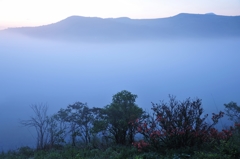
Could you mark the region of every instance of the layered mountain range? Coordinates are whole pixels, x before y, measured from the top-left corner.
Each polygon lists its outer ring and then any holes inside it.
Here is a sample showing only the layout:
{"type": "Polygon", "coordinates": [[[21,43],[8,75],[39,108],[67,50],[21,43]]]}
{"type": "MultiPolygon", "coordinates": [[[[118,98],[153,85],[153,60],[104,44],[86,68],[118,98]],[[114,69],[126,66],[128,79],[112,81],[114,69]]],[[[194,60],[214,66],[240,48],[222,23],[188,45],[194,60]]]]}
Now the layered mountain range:
{"type": "Polygon", "coordinates": [[[152,40],[170,38],[219,38],[236,37],[240,37],[240,16],[223,16],[212,14],[189,14],[183,13],[175,16],[166,18],[150,19],[133,19],[122,17],[124,18],[108,18],[104,19],[95,17],[90,17],[72,16],[58,22],[52,24],[41,26],[33,27],[10,28],[0,32],[9,33],[15,33],[31,37],[37,38],[57,40],[66,40],[89,41],[102,41],[137,40],[152,40]]]}

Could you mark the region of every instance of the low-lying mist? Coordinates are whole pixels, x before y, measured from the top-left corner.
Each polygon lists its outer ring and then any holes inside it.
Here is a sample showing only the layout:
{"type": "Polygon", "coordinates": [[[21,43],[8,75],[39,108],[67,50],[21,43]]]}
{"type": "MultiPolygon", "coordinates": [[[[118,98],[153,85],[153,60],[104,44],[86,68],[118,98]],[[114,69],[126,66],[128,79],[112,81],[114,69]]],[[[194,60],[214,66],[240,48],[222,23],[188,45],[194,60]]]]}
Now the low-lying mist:
{"type": "Polygon", "coordinates": [[[54,42],[20,37],[16,37],[12,36],[0,36],[0,96],[0,150],[14,149],[20,146],[30,145],[35,147],[35,134],[34,130],[23,127],[18,123],[22,119],[28,119],[33,113],[30,107],[31,104],[47,103],[49,107],[49,114],[55,113],[61,108],[65,108],[76,101],[87,102],[90,107],[102,107],[110,103],[113,95],[122,90],[126,90],[138,95],[137,104],[146,110],[150,112],[151,102],[158,103],[160,99],[167,101],[169,94],[176,95],[177,99],[183,100],[189,97],[193,98],[197,97],[201,99],[206,113],[217,112],[224,109],[223,104],[231,101],[240,102],[240,65],[239,61],[240,57],[239,39],[181,39],[176,40],[172,39],[155,41],[143,41],[123,43],[72,43],[54,42]]]}

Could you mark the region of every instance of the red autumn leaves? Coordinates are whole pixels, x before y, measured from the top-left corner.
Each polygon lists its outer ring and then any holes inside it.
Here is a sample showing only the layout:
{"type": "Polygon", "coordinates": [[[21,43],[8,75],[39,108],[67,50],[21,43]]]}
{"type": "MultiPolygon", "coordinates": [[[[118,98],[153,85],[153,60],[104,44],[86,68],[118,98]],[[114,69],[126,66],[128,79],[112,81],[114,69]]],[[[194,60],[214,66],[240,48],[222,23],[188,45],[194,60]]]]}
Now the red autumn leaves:
{"type": "MultiPolygon", "coordinates": [[[[138,119],[134,122],[132,124],[136,125],[136,133],[139,133],[143,135],[144,139],[132,144],[140,151],[152,149],[159,150],[163,148],[172,149],[176,149],[186,147],[201,146],[206,143],[218,142],[221,140],[229,140],[233,133],[234,129],[231,126],[229,130],[225,129],[219,131],[215,128],[213,126],[218,123],[219,119],[223,117],[224,113],[220,111],[218,114],[212,113],[212,125],[205,122],[207,115],[203,117],[202,116],[201,100],[192,101],[189,99],[183,102],[176,101],[174,97],[170,97],[170,101],[168,105],[164,103],[158,104],[153,104],[153,115],[147,118],[143,119],[138,119]]],[[[236,124],[235,126],[240,126],[240,124],[236,124]]]]}

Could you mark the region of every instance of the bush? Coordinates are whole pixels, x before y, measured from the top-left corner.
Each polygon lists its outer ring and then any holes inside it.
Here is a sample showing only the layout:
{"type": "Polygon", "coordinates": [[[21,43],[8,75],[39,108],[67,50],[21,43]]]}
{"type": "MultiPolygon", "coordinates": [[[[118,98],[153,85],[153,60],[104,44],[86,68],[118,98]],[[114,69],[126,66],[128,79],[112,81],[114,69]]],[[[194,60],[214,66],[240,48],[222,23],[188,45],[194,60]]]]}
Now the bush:
{"type": "Polygon", "coordinates": [[[218,123],[218,120],[222,117],[224,113],[220,111],[219,114],[212,114],[212,124],[207,124],[205,121],[208,115],[207,114],[203,116],[203,109],[201,106],[201,99],[191,100],[189,98],[182,102],[176,100],[174,96],[169,96],[169,103],[164,103],[162,100],[160,104],[152,104],[153,115],[147,119],[139,119],[133,124],[138,125],[137,132],[144,136],[144,141],[134,143],[134,146],[138,148],[140,151],[145,150],[149,150],[166,154],[166,151],[173,149],[188,148],[186,147],[198,149],[205,143],[213,143],[218,142],[222,139],[229,139],[231,135],[230,131],[225,130],[222,132],[218,132],[213,126],[218,123]]]}
{"type": "Polygon", "coordinates": [[[23,156],[23,158],[28,158],[33,156],[34,154],[34,150],[31,148],[27,146],[23,147],[22,147],[18,149],[18,154],[19,156],[23,156]]]}
{"type": "Polygon", "coordinates": [[[231,156],[225,154],[221,154],[209,152],[195,152],[195,155],[191,157],[193,158],[198,159],[232,159],[231,156]]]}
{"type": "Polygon", "coordinates": [[[235,134],[232,138],[227,141],[222,140],[219,145],[216,145],[215,147],[218,153],[219,154],[223,155],[227,155],[230,156],[231,159],[236,159],[240,158],[240,141],[239,143],[240,138],[239,138],[240,136],[237,134],[235,134]]]}

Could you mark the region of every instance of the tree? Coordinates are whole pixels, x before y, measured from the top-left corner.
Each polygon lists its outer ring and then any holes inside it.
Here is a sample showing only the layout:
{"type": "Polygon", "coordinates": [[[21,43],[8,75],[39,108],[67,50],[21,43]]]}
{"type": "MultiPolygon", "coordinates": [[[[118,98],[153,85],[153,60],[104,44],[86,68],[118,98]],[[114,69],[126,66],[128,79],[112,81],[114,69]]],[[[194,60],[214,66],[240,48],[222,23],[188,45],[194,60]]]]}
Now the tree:
{"type": "Polygon", "coordinates": [[[117,144],[131,144],[134,140],[135,131],[135,127],[136,126],[132,125],[132,121],[136,120],[138,118],[143,114],[143,110],[136,105],[135,102],[137,95],[132,94],[132,93],[125,90],[123,90],[113,96],[111,104],[104,107],[100,112],[101,116],[101,120],[98,120],[96,125],[102,124],[100,126],[111,134],[111,135],[107,137],[112,137],[117,144]]]}
{"type": "Polygon", "coordinates": [[[236,105],[238,104],[234,102],[231,102],[227,104],[224,104],[225,108],[226,114],[229,118],[230,120],[236,123],[240,123],[240,106],[236,105]]]}
{"type": "Polygon", "coordinates": [[[70,131],[69,131],[71,134],[72,146],[76,146],[76,138],[79,137],[80,137],[83,142],[87,145],[91,140],[91,130],[93,126],[93,119],[92,110],[88,107],[86,103],[77,102],[73,104],[66,107],[68,108],[64,109],[61,109],[58,113],[58,117],[62,120],[68,123],[69,123],[69,127],[70,131]]]}
{"type": "Polygon", "coordinates": [[[65,122],[60,119],[57,114],[56,114],[47,118],[48,127],[47,130],[48,133],[47,134],[48,141],[47,142],[48,145],[47,145],[50,149],[54,147],[59,146],[63,143],[65,143],[66,131],[66,126],[65,122]]]}
{"type": "Polygon", "coordinates": [[[231,102],[227,104],[224,104],[226,113],[226,115],[230,118],[228,119],[234,122],[234,132],[236,138],[236,135],[239,140],[240,135],[240,106],[236,105],[238,104],[234,102],[231,102]]]}
{"type": "Polygon", "coordinates": [[[35,116],[31,116],[29,120],[24,120],[20,121],[21,124],[25,126],[32,127],[34,127],[37,133],[37,149],[43,149],[47,142],[47,136],[48,122],[48,118],[47,114],[48,106],[43,104],[39,104],[41,105],[32,105],[31,108],[33,111],[35,116]]]}

